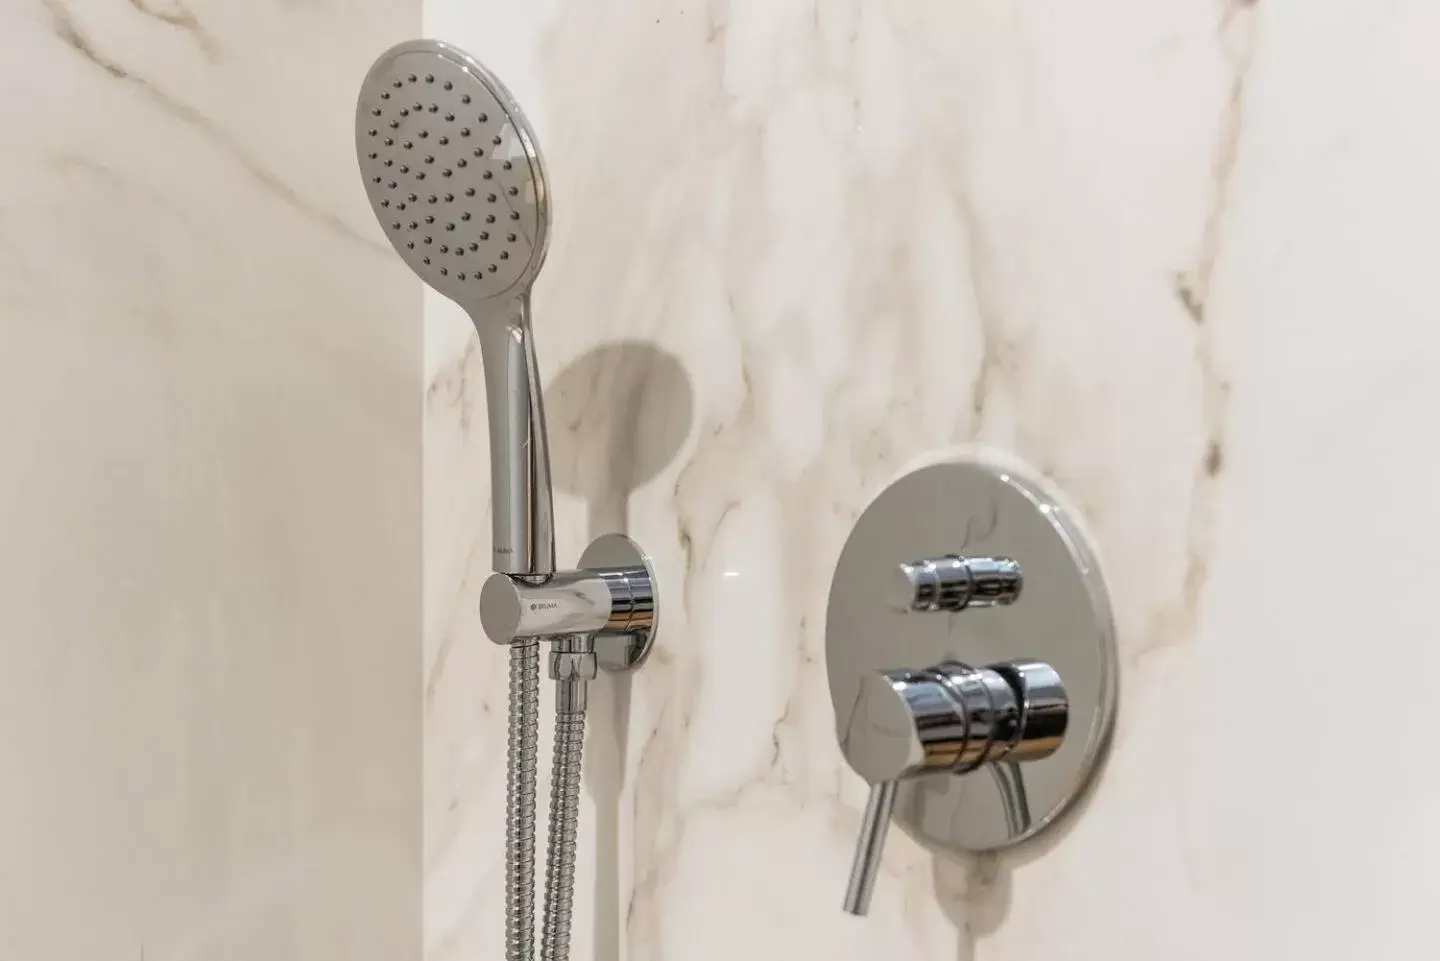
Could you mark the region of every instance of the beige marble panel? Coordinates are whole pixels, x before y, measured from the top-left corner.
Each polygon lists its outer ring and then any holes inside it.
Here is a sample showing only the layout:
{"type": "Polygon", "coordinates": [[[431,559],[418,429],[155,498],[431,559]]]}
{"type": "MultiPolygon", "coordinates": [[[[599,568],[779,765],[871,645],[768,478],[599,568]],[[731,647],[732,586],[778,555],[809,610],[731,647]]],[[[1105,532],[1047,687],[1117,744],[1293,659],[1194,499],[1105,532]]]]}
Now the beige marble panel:
{"type": "Polygon", "coordinates": [[[353,166],[353,91],[376,52],[419,29],[418,2],[303,0],[8,0],[0,15],[0,357],[0,883],[0,956],[31,961],[301,961],[417,958],[420,913],[419,720],[421,333],[419,291],[374,228],[353,166]]]}
{"type": "MultiPolygon", "coordinates": [[[[601,684],[589,750],[575,957],[643,961],[803,957],[874,959],[1428,958],[1427,906],[1440,897],[1440,776],[1427,761],[1429,586],[1440,573],[1440,454],[1427,428],[1440,396],[1430,282],[1439,249],[1438,9],[1423,2],[884,2],[880,0],[511,4],[428,0],[427,31],[469,48],[501,73],[533,117],[552,172],[557,231],[535,304],[558,474],[561,561],[573,561],[592,533],[623,526],[657,557],[668,616],[660,657],[629,685],[601,684]],[[834,560],[854,518],[886,480],[928,452],[967,442],[997,447],[1044,471],[1081,509],[1112,584],[1124,666],[1119,734],[1099,791],[1059,835],[1010,857],[954,865],[893,836],[871,918],[856,922],[837,910],[864,791],[835,748],[823,664],[823,605],[834,560]]],[[[488,548],[482,372],[463,318],[446,303],[427,306],[426,509],[426,941],[434,961],[500,957],[503,665],[473,617],[488,548]]]]}

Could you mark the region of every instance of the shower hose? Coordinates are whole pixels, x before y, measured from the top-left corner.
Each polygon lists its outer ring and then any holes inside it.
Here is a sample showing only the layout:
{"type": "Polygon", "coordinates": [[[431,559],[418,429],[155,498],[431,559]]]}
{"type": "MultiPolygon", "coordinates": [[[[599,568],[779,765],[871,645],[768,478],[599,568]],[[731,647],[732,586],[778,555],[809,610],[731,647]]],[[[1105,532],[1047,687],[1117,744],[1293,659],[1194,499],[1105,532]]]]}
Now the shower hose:
{"type": "Polygon", "coordinates": [[[567,961],[569,954],[571,921],[573,905],[577,826],[585,720],[584,707],[577,710],[557,711],[554,744],[543,922],[540,961],[567,961]]]}
{"type": "Polygon", "coordinates": [[[507,750],[506,899],[506,939],[505,954],[507,961],[531,961],[533,954],[536,766],[538,750],[539,678],[539,641],[529,640],[515,642],[510,648],[509,698],[510,704],[507,750]]]}
{"type": "MultiPolygon", "coordinates": [[[[539,697],[539,644],[534,640],[515,642],[510,649],[510,713],[507,752],[506,919],[506,961],[532,961],[534,954],[535,824],[539,697]]],[[[540,958],[544,961],[568,961],[573,908],[576,846],[585,723],[585,681],[571,682],[575,696],[559,698],[556,715],[540,958]]]]}

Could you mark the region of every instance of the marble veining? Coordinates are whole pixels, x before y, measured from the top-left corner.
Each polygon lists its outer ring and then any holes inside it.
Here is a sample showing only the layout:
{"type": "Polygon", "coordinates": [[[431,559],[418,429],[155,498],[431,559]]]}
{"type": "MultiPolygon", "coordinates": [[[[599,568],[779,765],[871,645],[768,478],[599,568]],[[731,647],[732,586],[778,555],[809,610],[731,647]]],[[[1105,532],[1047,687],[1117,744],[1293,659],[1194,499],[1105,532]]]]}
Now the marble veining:
{"type": "Polygon", "coordinates": [[[352,124],[355,85],[378,50],[420,29],[420,3],[271,0],[8,0],[0,11],[0,525],[0,848],[0,956],[31,961],[92,959],[325,961],[417,958],[420,953],[420,616],[421,298],[374,225],[355,171],[352,124]]]}
{"type": "MultiPolygon", "coordinates": [[[[1440,462],[1414,428],[1436,395],[1425,276],[1436,251],[1440,123],[1419,105],[1439,70],[1428,52],[1440,15],[1422,2],[882,3],[877,0],[520,5],[429,0],[425,32],[467,47],[504,77],[536,125],[554,185],[556,234],[536,295],[536,326],[557,467],[560,559],[573,560],[593,534],[622,528],[654,554],[669,607],[657,659],[629,684],[599,686],[586,770],[575,956],[602,960],[767,957],[1072,958],[1425,956],[1424,913],[1440,784],[1402,743],[1366,725],[1334,725],[1338,661],[1392,654],[1412,673],[1436,663],[1420,615],[1440,508],[1428,482],[1440,462]],[[890,478],[939,451],[977,443],[1022,458],[1066,492],[1097,542],[1113,596],[1123,663],[1120,727],[1099,789],[1059,833],[1015,854],[962,864],[936,861],[906,838],[893,837],[871,917],[853,922],[837,910],[864,791],[835,748],[822,657],[824,600],[835,558],[855,517],[890,478]],[[1363,516],[1351,539],[1388,563],[1385,603],[1348,603],[1332,531],[1363,516]],[[1355,824],[1355,813],[1383,809],[1392,833],[1355,824]]],[[[480,635],[473,610],[487,564],[486,450],[480,361],[459,311],[428,300],[425,476],[427,949],[435,960],[499,956],[504,662],[480,635]]],[[[1379,727],[1422,722],[1423,707],[1403,700],[1379,727]]]]}

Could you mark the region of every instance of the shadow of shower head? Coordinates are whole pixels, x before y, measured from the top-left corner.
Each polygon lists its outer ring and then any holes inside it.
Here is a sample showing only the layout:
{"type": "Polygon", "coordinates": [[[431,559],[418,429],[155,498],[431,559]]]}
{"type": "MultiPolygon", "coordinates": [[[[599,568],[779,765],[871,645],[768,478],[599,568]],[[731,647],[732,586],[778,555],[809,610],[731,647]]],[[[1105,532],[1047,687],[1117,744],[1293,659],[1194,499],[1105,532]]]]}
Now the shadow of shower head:
{"type": "Polygon", "coordinates": [[[548,383],[549,419],[557,435],[553,467],[555,483],[560,490],[584,499],[589,509],[590,536],[629,529],[628,506],[632,494],[670,467],[688,437],[694,416],[694,388],[681,360],[656,344],[640,340],[620,340],[597,345],[569,363],[548,383]]]}
{"type": "Polygon", "coordinates": [[[509,92],[484,66],[462,50],[440,41],[405,42],[383,53],[365,77],[357,102],[356,137],[358,159],[370,203],[396,253],[430,286],[468,309],[478,325],[486,302],[525,295],[545,259],[549,232],[548,190],[543,162],[530,126],[509,92]]]}
{"type": "Polygon", "coordinates": [[[546,256],[550,222],[546,172],[529,125],[504,85],[472,56],[444,42],[427,40],[402,43],[381,54],[361,85],[356,111],[357,156],[370,204],[394,250],[426,283],[464,308],[477,329],[485,368],[493,508],[492,568],[497,572],[520,577],[546,577],[554,572],[553,506],[544,413],[530,329],[530,289],[546,256]]]}

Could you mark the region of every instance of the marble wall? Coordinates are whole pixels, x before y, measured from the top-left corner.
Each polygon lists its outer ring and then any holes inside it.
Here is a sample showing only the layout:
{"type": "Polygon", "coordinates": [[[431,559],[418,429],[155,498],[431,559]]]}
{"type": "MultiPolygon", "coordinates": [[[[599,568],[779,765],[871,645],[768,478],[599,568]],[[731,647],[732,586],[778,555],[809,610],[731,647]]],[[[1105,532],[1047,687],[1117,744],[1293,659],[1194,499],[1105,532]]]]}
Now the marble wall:
{"type": "Polygon", "coordinates": [[[421,305],[418,287],[375,228],[354,169],[353,93],[376,52],[420,30],[419,2],[387,0],[6,0],[0,13],[0,383],[0,957],[20,961],[393,961],[420,956],[420,609],[421,305]]]}
{"type": "MultiPolygon", "coordinates": [[[[427,0],[424,31],[467,47],[504,76],[535,122],[551,170],[557,230],[535,305],[557,469],[562,563],[600,531],[625,528],[656,556],[666,605],[662,654],[630,684],[600,683],[588,749],[576,958],[659,961],[786,957],[963,959],[1418,958],[1433,955],[1427,912],[1440,896],[1440,774],[1425,760],[1426,672],[1440,668],[1426,601],[1440,570],[1440,454],[1423,427],[1440,402],[1430,271],[1440,251],[1440,113],[1429,106],[1440,77],[1440,9],[1419,0],[1092,0],[1080,4],[1028,0],[633,0],[624,4],[427,0]],[[837,910],[864,791],[836,751],[823,667],[823,612],[830,570],[854,518],[889,478],[929,451],[975,442],[1005,450],[1042,470],[1081,507],[1113,590],[1123,662],[1121,714],[1112,758],[1091,803],[1051,840],[1002,859],[952,865],[894,835],[871,917],[853,921],[837,910]]],[[[483,395],[474,335],[449,303],[426,303],[425,548],[425,934],[432,961],[500,957],[504,659],[481,638],[473,608],[489,562],[483,395]]]]}

